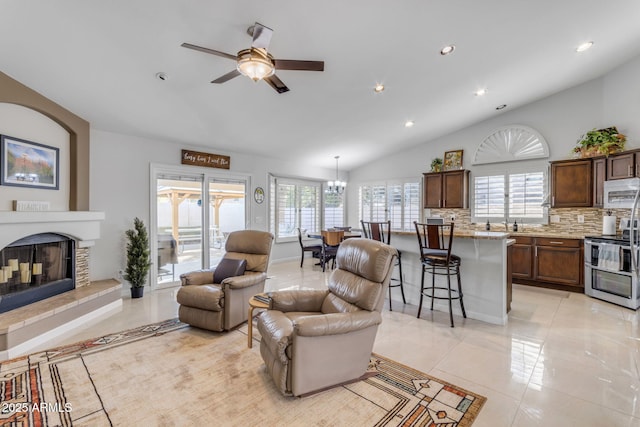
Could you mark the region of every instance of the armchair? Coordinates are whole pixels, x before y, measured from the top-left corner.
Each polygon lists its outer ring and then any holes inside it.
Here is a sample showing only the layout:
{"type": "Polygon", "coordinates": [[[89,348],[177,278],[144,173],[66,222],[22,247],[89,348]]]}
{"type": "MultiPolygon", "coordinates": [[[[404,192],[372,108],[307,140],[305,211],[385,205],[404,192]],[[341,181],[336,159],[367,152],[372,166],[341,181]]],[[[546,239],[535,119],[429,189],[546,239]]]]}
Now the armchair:
{"type": "Polygon", "coordinates": [[[193,326],[214,331],[228,330],[246,321],[248,317],[247,309],[249,300],[253,295],[263,292],[273,238],[271,233],[253,230],[242,230],[229,233],[225,245],[226,252],[218,268],[214,270],[200,270],[180,275],[182,285],[177,294],[177,301],[179,305],[179,320],[193,326]],[[231,260],[246,261],[235,263],[231,260]]]}
{"type": "Polygon", "coordinates": [[[330,275],[327,290],[291,290],[268,292],[271,299],[270,309],[260,315],[257,325],[261,335],[260,351],[268,372],[281,392],[286,395],[298,396],[357,379],[366,372],[378,327],[382,320],[381,313],[397,250],[381,242],[365,239],[349,239],[340,244],[336,257],[337,267],[330,275]]]}

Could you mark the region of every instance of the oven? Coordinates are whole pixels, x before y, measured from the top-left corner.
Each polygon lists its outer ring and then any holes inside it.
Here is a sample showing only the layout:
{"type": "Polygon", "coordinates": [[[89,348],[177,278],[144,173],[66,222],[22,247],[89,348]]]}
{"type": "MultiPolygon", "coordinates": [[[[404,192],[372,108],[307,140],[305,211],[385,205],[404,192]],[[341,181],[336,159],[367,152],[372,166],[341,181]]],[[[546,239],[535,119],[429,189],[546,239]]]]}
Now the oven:
{"type": "MultiPolygon", "coordinates": [[[[635,310],[640,308],[638,271],[632,259],[632,249],[627,234],[616,237],[600,236],[588,236],[584,238],[585,282],[585,294],[600,299],[635,310]]],[[[638,258],[638,245],[634,244],[633,249],[636,253],[636,261],[638,258]]]]}

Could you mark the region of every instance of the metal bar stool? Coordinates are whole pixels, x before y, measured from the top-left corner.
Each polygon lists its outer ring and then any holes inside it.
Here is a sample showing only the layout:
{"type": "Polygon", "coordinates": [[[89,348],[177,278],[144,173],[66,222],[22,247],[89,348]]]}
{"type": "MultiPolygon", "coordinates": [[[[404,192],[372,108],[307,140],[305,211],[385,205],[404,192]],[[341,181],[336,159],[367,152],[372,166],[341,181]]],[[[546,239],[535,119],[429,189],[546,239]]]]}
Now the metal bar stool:
{"type": "MultiPolygon", "coordinates": [[[[391,222],[390,220],[382,222],[366,222],[361,220],[362,229],[365,238],[376,240],[390,245],[391,232],[391,222]]],[[[396,249],[398,254],[397,261],[395,265],[398,266],[399,272],[399,278],[393,278],[390,280],[400,282],[396,284],[389,284],[389,301],[390,311],[392,311],[391,288],[396,287],[400,287],[403,303],[406,304],[405,294],[403,288],[403,279],[401,257],[401,251],[396,249]]]]}
{"type": "Polygon", "coordinates": [[[454,223],[444,224],[422,224],[414,221],[416,231],[419,244],[422,269],[420,300],[417,318],[420,318],[424,295],[431,299],[431,310],[433,310],[434,299],[448,300],[451,327],[454,327],[452,304],[452,300],[459,299],[463,317],[466,318],[461,285],[460,270],[461,258],[451,253],[453,237],[454,223]],[[435,275],[447,275],[447,286],[435,286],[435,275]],[[432,274],[432,283],[430,287],[425,288],[424,278],[425,272],[432,274]],[[457,275],[457,290],[451,288],[451,275],[457,275]],[[440,296],[436,296],[436,291],[441,291],[440,296]]]}

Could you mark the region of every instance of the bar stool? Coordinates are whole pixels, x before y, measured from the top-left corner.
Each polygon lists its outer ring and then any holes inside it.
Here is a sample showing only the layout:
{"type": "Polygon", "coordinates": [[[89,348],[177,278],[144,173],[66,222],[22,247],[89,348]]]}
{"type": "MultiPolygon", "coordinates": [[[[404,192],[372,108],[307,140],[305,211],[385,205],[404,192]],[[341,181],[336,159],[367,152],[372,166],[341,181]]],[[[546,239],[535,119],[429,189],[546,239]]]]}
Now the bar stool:
{"type": "Polygon", "coordinates": [[[466,317],[461,286],[460,270],[461,258],[451,253],[454,226],[453,222],[446,224],[425,224],[414,221],[416,231],[419,244],[422,268],[422,274],[419,309],[417,317],[420,318],[423,300],[424,296],[431,298],[431,310],[433,310],[434,299],[448,300],[451,327],[454,327],[452,304],[452,300],[456,299],[460,301],[461,310],[464,318],[466,317]],[[447,275],[447,286],[435,286],[435,275],[447,275]],[[424,276],[425,272],[432,274],[432,285],[425,289],[424,276]],[[457,290],[451,288],[451,275],[457,275],[457,290]],[[442,296],[442,292],[437,296],[435,291],[445,291],[445,296],[442,296]]]}
{"type": "MultiPolygon", "coordinates": [[[[382,222],[366,222],[361,220],[362,229],[365,238],[376,240],[390,245],[391,232],[390,234],[391,226],[391,222],[390,220],[382,222]]],[[[398,266],[399,272],[399,278],[393,278],[390,280],[400,282],[396,284],[389,284],[389,299],[390,311],[392,311],[391,288],[396,287],[400,287],[403,303],[406,304],[405,294],[403,288],[403,279],[401,259],[401,251],[396,249],[398,254],[397,261],[395,265],[398,266]]]]}

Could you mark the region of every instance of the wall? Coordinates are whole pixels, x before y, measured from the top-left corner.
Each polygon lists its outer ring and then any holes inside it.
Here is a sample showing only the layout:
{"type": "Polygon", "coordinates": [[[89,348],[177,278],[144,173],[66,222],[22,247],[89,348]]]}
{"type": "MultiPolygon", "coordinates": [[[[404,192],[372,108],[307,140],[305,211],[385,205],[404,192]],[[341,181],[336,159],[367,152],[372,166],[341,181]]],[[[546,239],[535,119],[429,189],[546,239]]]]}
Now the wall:
{"type": "MultiPolygon", "coordinates": [[[[532,127],[544,137],[550,146],[550,159],[517,162],[518,167],[546,166],[549,160],[559,160],[571,158],[571,151],[579,137],[588,130],[616,125],[619,131],[628,136],[627,148],[640,147],[640,85],[640,58],[636,58],[613,71],[605,76],[521,107],[506,111],[492,118],[453,133],[430,140],[419,146],[376,161],[350,172],[350,185],[347,193],[350,200],[357,200],[358,184],[396,178],[420,177],[423,172],[429,171],[431,160],[435,157],[442,157],[446,150],[464,149],[463,166],[471,171],[471,181],[474,173],[501,169],[501,165],[490,165],[472,166],[472,160],[478,145],[494,130],[502,126],[517,124],[532,127]]],[[[562,211],[561,223],[553,227],[583,229],[583,225],[577,226],[577,214],[582,212],[576,209],[574,216],[562,211]]],[[[348,216],[350,224],[358,220],[358,204],[352,202],[349,206],[348,216]]],[[[591,222],[599,233],[601,221],[596,218],[591,222]]],[[[462,218],[469,218],[469,210],[457,214],[462,218]]],[[[593,218],[593,212],[587,210],[583,213],[589,218],[593,218]]]]}
{"type": "Polygon", "coordinates": [[[54,121],[40,113],[28,108],[13,104],[0,103],[0,134],[6,135],[59,148],[60,161],[59,168],[59,190],[42,189],[6,186],[0,186],[0,210],[13,210],[12,200],[46,201],[50,202],[51,211],[68,211],[70,192],[69,133],[54,121]]]}
{"type": "MultiPolygon", "coordinates": [[[[138,216],[149,225],[150,213],[150,164],[180,166],[181,149],[188,149],[231,156],[231,167],[229,171],[218,169],[217,173],[246,174],[250,176],[250,228],[268,230],[268,200],[258,205],[253,199],[253,190],[259,186],[268,191],[269,173],[295,177],[304,177],[323,180],[331,179],[336,172],[332,169],[314,168],[304,164],[277,160],[218,150],[214,147],[201,147],[169,141],[153,140],[97,130],[91,130],[91,210],[105,211],[106,219],[102,226],[102,237],[92,249],[91,264],[91,272],[92,280],[117,277],[117,272],[125,266],[124,250],[125,244],[124,231],[130,228],[134,217],[138,216]]],[[[272,255],[273,260],[299,257],[300,251],[297,241],[293,243],[282,243],[274,244],[272,255]]],[[[192,166],[183,166],[192,171],[211,171],[211,169],[192,166]]]]}

